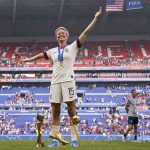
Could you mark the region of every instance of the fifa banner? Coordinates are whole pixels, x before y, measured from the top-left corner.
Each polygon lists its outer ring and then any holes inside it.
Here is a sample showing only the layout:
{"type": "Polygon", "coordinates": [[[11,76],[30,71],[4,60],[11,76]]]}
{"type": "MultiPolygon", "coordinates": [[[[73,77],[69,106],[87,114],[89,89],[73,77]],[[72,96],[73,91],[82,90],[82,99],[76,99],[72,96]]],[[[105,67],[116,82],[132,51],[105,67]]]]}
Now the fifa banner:
{"type": "Polygon", "coordinates": [[[144,7],[144,0],[126,0],[126,10],[139,9],[140,9],[144,7]]]}

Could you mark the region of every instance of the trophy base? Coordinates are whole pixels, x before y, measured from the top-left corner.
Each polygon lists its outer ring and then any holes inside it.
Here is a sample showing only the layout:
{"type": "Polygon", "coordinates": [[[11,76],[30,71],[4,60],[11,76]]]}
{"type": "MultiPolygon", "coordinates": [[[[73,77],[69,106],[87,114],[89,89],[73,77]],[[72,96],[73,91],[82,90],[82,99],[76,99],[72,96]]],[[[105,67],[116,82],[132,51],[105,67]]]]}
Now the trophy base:
{"type": "Polygon", "coordinates": [[[44,144],[42,140],[41,142],[37,142],[35,147],[38,148],[44,147],[44,144]]]}

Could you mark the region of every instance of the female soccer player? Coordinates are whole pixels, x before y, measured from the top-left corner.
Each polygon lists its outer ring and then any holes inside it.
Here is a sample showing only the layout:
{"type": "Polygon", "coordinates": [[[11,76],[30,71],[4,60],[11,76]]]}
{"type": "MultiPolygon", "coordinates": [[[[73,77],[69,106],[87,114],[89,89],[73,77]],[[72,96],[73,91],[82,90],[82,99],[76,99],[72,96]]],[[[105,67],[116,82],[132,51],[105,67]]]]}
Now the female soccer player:
{"type": "Polygon", "coordinates": [[[76,147],[78,146],[77,138],[74,130],[73,127],[74,117],[76,120],[76,101],[75,101],[77,97],[75,89],[75,79],[74,70],[73,68],[76,55],[78,51],[78,50],[85,41],[88,35],[95,25],[96,23],[99,19],[102,12],[102,8],[100,6],[100,10],[96,13],[94,18],[92,21],[88,26],[81,34],[76,41],[69,45],[67,43],[69,37],[69,33],[67,29],[64,27],[60,27],[55,30],[55,35],[58,42],[58,46],[47,51],[43,53],[41,53],[33,57],[22,60],[23,62],[27,62],[36,60],[42,58],[51,59],[53,62],[53,71],[51,84],[50,93],[50,99],[52,110],[52,129],[48,135],[54,139],[50,145],[48,146],[51,147],[55,147],[59,146],[59,142],[62,142],[64,145],[69,143],[69,142],[62,138],[62,137],[59,131],[60,129],[60,111],[62,100],[67,104],[68,109],[68,113],[70,117],[71,142],[72,140],[71,146],[76,147]]]}

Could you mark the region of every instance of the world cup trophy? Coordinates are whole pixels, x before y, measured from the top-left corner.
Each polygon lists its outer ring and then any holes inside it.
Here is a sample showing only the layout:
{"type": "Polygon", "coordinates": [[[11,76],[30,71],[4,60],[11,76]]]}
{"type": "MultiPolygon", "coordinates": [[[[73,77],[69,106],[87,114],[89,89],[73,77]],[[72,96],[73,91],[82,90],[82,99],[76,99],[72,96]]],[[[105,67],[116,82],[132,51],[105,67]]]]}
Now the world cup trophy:
{"type": "Polygon", "coordinates": [[[44,147],[44,144],[42,140],[42,128],[43,124],[44,116],[43,114],[37,113],[37,119],[38,121],[36,125],[37,125],[38,135],[36,144],[36,148],[44,147]]]}

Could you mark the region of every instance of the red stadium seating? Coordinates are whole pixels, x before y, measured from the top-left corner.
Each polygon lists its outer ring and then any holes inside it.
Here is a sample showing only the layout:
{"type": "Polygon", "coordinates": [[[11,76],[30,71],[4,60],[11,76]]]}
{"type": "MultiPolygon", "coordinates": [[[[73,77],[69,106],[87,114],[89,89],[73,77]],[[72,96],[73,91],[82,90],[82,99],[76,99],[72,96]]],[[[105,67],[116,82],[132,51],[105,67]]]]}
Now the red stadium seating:
{"type": "MultiPolygon", "coordinates": [[[[147,59],[146,64],[143,60],[144,56],[145,56],[150,59],[150,42],[148,41],[144,42],[144,45],[142,42],[143,48],[142,50],[141,46],[141,42],[140,41],[136,41],[128,42],[128,47],[127,49],[126,43],[122,41],[117,41],[119,42],[87,42],[79,52],[76,59],[75,66],[78,67],[102,66],[129,66],[136,65],[145,66],[149,65],[149,61],[147,59]],[[130,58],[129,56],[129,51],[131,54],[130,58]]],[[[27,57],[31,57],[49,49],[55,45],[57,44],[53,43],[36,43],[33,42],[29,43],[0,43],[0,55],[12,61],[13,60],[16,62],[20,63],[20,59],[23,58],[27,57]],[[7,47],[8,51],[2,50],[3,48],[6,49],[7,47]]],[[[50,64],[50,60],[41,59],[34,62],[30,64],[28,64],[28,67],[47,67],[51,66],[50,64]]],[[[9,67],[10,65],[4,63],[5,64],[1,66],[9,67]]],[[[19,66],[23,66],[21,65],[16,65],[19,66]]]]}

